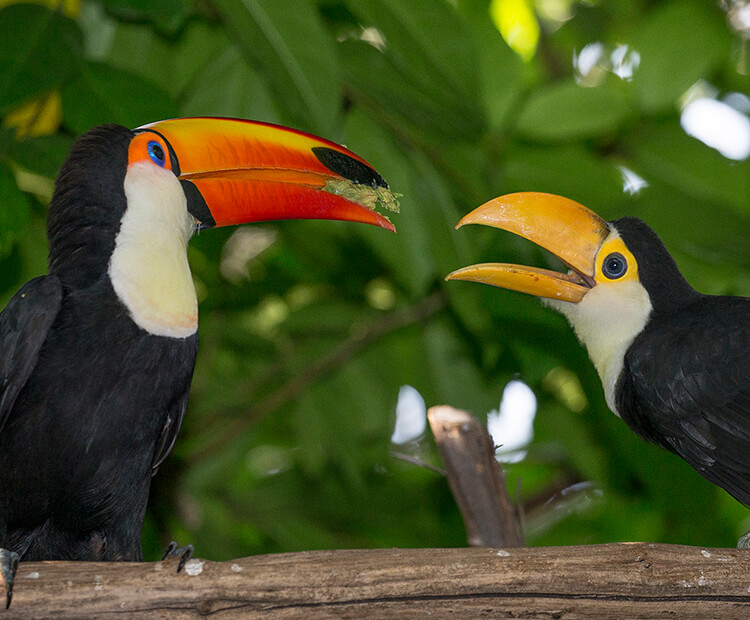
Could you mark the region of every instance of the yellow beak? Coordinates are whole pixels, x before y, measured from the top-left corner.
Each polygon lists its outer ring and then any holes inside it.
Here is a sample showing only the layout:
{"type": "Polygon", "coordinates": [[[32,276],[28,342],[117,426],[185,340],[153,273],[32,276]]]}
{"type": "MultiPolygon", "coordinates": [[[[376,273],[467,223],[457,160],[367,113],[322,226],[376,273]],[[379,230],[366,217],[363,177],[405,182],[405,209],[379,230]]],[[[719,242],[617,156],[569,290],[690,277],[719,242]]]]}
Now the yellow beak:
{"type": "Polygon", "coordinates": [[[455,228],[468,224],[481,224],[507,230],[527,239],[554,253],[571,269],[571,273],[563,274],[543,269],[503,263],[489,263],[474,265],[457,270],[448,275],[445,279],[475,281],[542,297],[578,303],[595,284],[594,275],[596,256],[600,247],[610,232],[606,222],[596,214],[577,202],[555,195],[536,192],[523,192],[498,197],[482,205],[462,218],[455,228]]]}

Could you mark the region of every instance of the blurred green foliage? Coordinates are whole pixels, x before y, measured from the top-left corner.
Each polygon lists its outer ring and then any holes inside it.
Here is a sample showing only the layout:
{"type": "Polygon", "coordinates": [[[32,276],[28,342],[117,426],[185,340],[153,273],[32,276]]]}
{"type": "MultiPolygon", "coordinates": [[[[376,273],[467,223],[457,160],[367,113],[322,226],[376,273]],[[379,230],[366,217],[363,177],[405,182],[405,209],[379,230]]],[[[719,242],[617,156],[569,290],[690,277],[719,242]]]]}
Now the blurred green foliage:
{"type": "MultiPolygon", "coordinates": [[[[175,450],[155,479],[144,541],[146,556],[154,558],[169,538],[195,543],[199,556],[222,559],[264,552],[320,548],[465,545],[464,527],[442,476],[393,457],[390,441],[399,386],[414,385],[430,405],[447,403],[483,415],[497,406],[506,381],[518,376],[532,387],[540,402],[528,458],[507,469],[511,490],[525,506],[527,542],[534,545],[643,540],[730,546],[747,528],[747,510],[675,457],[638,439],[606,407],[597,375],[563,319],[522,295],[471,284],[443,282],[446,273],[468,263],[497,260],[545,265],[552,260],[543,251],[497,230],[452,228],[461,215],[491,197],[518,190],[550,191],[579,200],[608,219],[631,213],[647,220],[662,236],[692,284],[704,292],[750,295],[750,163],[728,159],[683,131],[680,110],[698,94],[720,99],[732,93],[750,94],[745,65],[746,39],[730,25],[728,14],[745,2],[540,0],[519,3],[535,9],[541,35],[527,63],[509,47],[492,18],[488,0],[169,0],[104,0],[30,5],[0,2],[0,293],[5,302],[23,281],[46,271],[45,213],[53,179],[75,135],[100,122],[134,126],[172,116],[207,115],[237,116],[287,124],[346,144],[371,162],[403,197],[397,236],[372,227],[332,222],[293,222],[205,232],[191,242],[190,259],[201,303],[201,345],[188,414],[175,450]],[[648,185],[632,193],[624,191],[624,173],[633,171],[648,185]],[[585,68],[583,50],[601,50],[585,68]]],[[[430,437],[397,450],[437,463],[430,437]]]]}

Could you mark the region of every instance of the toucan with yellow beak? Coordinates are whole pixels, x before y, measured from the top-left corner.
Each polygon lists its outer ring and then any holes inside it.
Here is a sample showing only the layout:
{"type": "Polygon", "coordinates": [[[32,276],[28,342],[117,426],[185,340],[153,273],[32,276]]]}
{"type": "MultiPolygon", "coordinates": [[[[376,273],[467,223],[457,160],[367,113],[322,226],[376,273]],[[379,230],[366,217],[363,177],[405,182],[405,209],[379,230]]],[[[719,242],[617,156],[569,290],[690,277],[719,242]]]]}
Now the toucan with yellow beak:
{"type": "Polygon", "coordinates": [[[641,437],[682,457],[709,481],[721,487],[747,506],[750,502],[750,298],[700,294],[688,284],[657,234],[640,219],[628,217],[609,222],[573,200],[549,194],[530,192],[506,195],[487,202],[462,218],[457,226],[481,224],[506,230],[532,241],[555,254],[570,270],[566,273],[510,264],[490,263],[465,267],[448,275],[446,279],[476,281],[538,296],[568,319],[599,373],[608,407],[641,437]]]}
{"type": "Polygon", "coordinates": [[[17,560],[141,560],[140,535],[152,476],[170,452],[184,416],[198,346],[198,306],[186,252],[188,240],[198,230],[257,221],[308,218],[342,220],[372,224],[395,231],[389,220],[375,211],[378,196],[391,195],[383,178],[364,160],[347,149],[313,135],[270,124],[223,118],[184,118],[158,122],[132,130],[115,124],[96,127],[77,139],[58,177],[48,216],[49,274],[29,281],[16,293],[0,316],[0,578],[9,606],[17,560]]]}

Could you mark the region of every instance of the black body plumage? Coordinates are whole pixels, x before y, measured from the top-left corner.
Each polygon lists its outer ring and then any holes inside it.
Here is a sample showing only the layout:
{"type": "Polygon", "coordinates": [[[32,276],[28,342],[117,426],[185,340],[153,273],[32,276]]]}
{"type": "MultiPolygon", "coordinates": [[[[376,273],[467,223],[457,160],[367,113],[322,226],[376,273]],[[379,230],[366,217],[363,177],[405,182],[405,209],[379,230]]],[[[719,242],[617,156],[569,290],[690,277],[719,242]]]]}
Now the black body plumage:
{"type": "Polygon", "coordinates": [[[706,478],[726,490],[739,501],[750,506],[750,368],[747,363],[750,352],[750,298],[702,295],[690,287],[678,270],[676,264],[654,232],[638,219],[626,218],[613,223],[638,261],[639,277],[648,293],[653,309],[646,325],[627,350],[616,390],[616,406],[623,420],[640,436],[681,456],[706,478]]]}
{"type": "Polygon", "coordinates": [[[197,348],[197,335],[182,339],[153,336],[136,325],[114,292],[107,269],[126,204],[123,187],[132,132],[120,126],[102,126],[80,137],[59,175],[48,218],[50,275],[31,280],[15,295],[0,317],[0,546],[18,553],[22,560],[140,560],[140,534],[152,474],[170,450],[184,414],[197,348]]]}

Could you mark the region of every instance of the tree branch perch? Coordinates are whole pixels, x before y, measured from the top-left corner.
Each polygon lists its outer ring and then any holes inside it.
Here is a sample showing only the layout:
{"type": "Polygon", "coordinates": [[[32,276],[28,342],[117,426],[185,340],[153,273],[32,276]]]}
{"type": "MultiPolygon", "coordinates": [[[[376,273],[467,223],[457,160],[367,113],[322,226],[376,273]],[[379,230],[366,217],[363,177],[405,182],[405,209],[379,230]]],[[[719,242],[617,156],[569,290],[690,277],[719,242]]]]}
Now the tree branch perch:
{"type": "Polygon", "coordinates": [[[225,562],[191,560],[178,576],[175,562],[137,563],[38,562],[20,564],[13,604],[0,618],[103,618],[192,618],[209,615],[219,618],[366,618],[370,619],[487,617],[492,618],[632,618],[677,617],[683,619],[750,618],[750,551],[639,543],[605,545],[501,549],[480,548],[403,550],[399,549],[318,551],[257,556],[225,562]]]}

